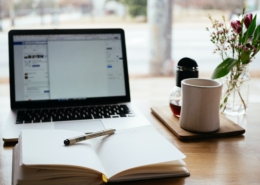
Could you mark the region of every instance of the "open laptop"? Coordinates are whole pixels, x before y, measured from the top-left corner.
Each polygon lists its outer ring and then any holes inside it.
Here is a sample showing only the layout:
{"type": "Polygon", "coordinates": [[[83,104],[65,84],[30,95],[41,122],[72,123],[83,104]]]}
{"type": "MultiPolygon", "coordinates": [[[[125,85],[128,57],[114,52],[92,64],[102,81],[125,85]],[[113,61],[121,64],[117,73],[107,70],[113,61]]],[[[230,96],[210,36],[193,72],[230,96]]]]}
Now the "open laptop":
{"type": "Polygon", "coordinates": [[[140,126],[150,124],[146,118],[130,103],[130,94],[128,74],[125,38],[123,29],[54,29],[52,30],[13,30],[9,32],[9,56],[10,78],[10,94],[11,108],[8,117],[3,136],[3,141],[8,142],[17,141],[19,134],[22,129],[63,129],[80,131],[85,132],[92,132],[110,128],[120,129],[140,126]]]}

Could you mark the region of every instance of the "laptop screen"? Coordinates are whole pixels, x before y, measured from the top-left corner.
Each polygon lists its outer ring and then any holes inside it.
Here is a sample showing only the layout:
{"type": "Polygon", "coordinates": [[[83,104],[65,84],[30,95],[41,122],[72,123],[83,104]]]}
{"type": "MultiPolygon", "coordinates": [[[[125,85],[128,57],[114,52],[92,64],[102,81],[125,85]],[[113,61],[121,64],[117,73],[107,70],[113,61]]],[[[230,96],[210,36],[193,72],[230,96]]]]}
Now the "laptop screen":
{"type": "MultiPolygon", "coordinates": [[[[92,99],[124,97],[128,95],[126,84],[126,58],[124,50],[124,36],[119,32],[112,32],[106,33],[106,31],[97,33],[93,30],[86,32],[79,33],[69,30],[66,34],[57,32],[57,29],[55,33],[44,33],[23,34],[21,33],[12,35],[13,55],[10,67],[14,67],[12,71],[14,84],[14,102],[20,103],[27,102],[55,101],[80,102],[89,102],[88,100],[92,99]]],[[[92,104],[96,102],[92,101],[92,104]]]]}

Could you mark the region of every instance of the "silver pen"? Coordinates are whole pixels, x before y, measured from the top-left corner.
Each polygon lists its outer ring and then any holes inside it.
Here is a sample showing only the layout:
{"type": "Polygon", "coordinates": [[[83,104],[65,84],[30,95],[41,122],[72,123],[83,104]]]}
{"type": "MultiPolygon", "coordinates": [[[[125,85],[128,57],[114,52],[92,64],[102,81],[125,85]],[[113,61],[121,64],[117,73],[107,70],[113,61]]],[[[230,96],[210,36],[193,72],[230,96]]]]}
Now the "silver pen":
{"type": "Polygon", "coordinates": [[[115,131],[115,129],[106,129],[108,130],[104,130],[96,132],[86,135],[84,135],[68,139],[64,140],[64,144],[67,145],[71,145],[78,142],[94,138],[106,135],[113,134],[115,131]]]}

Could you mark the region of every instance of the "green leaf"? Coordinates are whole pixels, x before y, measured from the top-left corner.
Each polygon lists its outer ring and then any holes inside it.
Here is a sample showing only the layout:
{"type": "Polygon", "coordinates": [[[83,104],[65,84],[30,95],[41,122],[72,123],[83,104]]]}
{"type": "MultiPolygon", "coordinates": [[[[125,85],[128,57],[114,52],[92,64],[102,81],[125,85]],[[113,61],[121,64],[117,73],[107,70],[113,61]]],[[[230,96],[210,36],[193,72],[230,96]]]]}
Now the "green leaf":
{"type": "Polygon", "coordinates": [[[252,45],[256,45],[260,40],[260,25],[258,25],[254,33],[254,37],[252,43],[252,45]]]}
{"type": "Polygon", "coordinates": [[[256,25],[256,23],[257,15],[255,15],[252,21],[247,30],[244,34],[243,39],[242,37],[242,41],[245,45],[247,42],[248,38],[250,38],[254,32],[256,25]]]}
{"type": "Polygon", "coordinates": [[[232,68],[236,65],[238,61],[232,58],[228,58],[226,59],[222,62],[222,63],[218,65],[216,69],[214,71],[211,77],[213,79],[221,78],[222,77],[228,74],[232,68]]]}
{"type": "Polygon", "coordinates": [[[240,58],[242,62],[242,64],[247,64],[248,63],[250,58],[250,54],[251,52],[250,51],[244,52],[246,51],[242,51],[240,58]]]}

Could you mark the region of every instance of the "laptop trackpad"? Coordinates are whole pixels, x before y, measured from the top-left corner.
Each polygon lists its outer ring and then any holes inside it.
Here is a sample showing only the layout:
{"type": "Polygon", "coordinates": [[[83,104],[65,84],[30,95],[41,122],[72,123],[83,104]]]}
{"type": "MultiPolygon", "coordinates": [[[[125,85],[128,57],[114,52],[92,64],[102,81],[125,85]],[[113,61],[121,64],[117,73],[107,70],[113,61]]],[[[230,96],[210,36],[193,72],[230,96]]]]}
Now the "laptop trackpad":
{"type": "Polygon", "coordinates": [[[92,132],[99,131],[105,129],[105,128],[101,120],[83,120],[81,121],[70,121],[58,122],[54,122],[54,127],[55,129],[70,130],[84,132],[84,133],[88,132],[92,132]]]}

